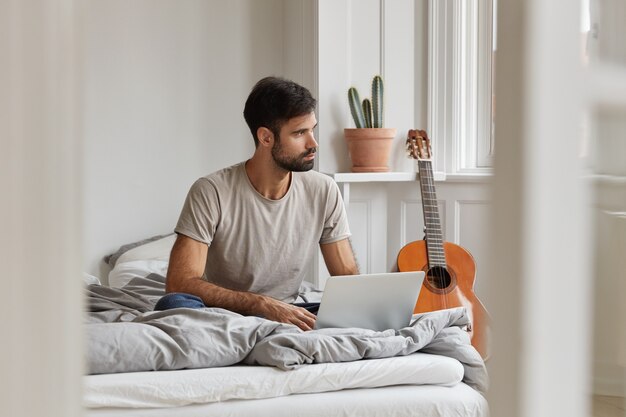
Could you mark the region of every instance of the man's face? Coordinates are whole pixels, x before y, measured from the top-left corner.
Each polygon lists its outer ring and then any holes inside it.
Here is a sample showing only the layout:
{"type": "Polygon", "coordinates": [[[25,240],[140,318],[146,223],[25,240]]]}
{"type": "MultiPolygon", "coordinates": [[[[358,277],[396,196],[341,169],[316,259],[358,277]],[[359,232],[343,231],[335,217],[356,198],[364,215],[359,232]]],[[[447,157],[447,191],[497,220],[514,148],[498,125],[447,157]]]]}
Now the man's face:
{"type": "Polygon", "coordinates": [[[318,145],[315,139],[313,130],[317,125],[317,121],[314,113],[312,113],[290,119],[281,127],[280,133],[280,137],[275,139],[271,152],[276,165],[287,171],[294,171],[298,172],[307,171],[313,168],[314,164],[315,155],[318,145]]]}

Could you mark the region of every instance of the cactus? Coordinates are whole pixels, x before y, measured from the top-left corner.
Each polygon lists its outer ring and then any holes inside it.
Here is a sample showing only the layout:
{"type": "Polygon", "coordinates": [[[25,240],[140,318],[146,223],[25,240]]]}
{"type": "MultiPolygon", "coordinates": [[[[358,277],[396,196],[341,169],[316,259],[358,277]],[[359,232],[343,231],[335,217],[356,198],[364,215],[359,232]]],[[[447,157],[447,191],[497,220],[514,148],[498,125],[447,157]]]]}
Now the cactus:
{"type": "Polygon", "coordinates": [[[384,102],[383,98],[384,92],[384,87],[382,78],[378,75],[373,77],[371,90],[372,96],[371,101],[368,97],[361,102],[358,92],[355,87],[350,87],[348,91],[348,97],[349,105],[353,119],[357,128],[383,128],[383,116],[384,102]]]}
{"type": "Polygon", "coordinates": [[[348,91],[349,104],[352,116],[355,122],[356,128],[361,128],[365,127],[365,121],[358,92],[355,87],[351,87],[348,91]]]}
{"type": "Polygon", "coordinates": [[[384,87],[382,79],[378,74],[373,78],[371,87],[372,93],[372,100],[373,120],[372,127],[379,128],[383,128],[383,101],[384,87]]]}
{"type": "Polygon", "coordinates": [[[365,128],[372,128],[372,105],[371,101],[367,98],[363,100],[363,112],[365,120],[365,128]]]}

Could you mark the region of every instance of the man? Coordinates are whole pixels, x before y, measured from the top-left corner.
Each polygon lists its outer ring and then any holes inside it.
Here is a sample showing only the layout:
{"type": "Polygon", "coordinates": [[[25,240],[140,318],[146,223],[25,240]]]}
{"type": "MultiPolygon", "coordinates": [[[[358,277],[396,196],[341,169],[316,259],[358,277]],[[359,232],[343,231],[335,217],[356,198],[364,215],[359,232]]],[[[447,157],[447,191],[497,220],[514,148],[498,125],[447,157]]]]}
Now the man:
{"type": "Polygon", "coordinates": [[[313,135],[317,122],[314,112],[316,102],[307,89],[291,81],[268,76],[255,85],[245,104],[244,115],[257,147],[249,160],[198,179],[191,187],[175,230],[178,235],[172,250],[166,283],[167,295],[157,303],[156,309],[211,306],[223,308],[246,315],[257,315],[275,321],[293,324],[304,330],[313,329],[316,315],[302,307],[293,304],[307,268],[319,246],[330,275],[358,274],[358,268],[349,239],[350,234],[344,206],[337,186],[329,177],[312,170],[318,145],[313,135]]]}

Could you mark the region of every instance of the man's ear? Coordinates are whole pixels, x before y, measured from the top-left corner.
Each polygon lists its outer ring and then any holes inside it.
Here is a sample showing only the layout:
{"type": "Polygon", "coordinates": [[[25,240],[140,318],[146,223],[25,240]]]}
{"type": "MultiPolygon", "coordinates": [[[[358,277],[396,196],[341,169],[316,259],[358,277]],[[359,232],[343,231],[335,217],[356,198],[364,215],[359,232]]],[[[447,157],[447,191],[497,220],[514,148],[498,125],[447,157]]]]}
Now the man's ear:
{"type": "Polygon", "coordinates": [[[272,145],[273,137],[274,136],[271,130],[265,127],[259,127],[257,130],[257,137],[260,145],[265,146],[270,146],[272,145]]]}

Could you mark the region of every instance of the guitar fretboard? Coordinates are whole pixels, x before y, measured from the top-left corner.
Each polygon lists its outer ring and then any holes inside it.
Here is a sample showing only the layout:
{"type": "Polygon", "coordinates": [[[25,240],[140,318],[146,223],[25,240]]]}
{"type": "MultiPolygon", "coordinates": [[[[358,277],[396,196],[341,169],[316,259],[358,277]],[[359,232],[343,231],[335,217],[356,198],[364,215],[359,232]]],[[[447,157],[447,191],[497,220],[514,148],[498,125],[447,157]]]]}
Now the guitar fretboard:
{"type": "Polygon", "coordinates": [[[437,266],[446,267],[445,255],[443,247],[443,237],[434,183],[431,160],[419,160],[418,163],[420,179],[420,185],[423,205],[423,209],[426,237],[426,242],[429,266],[431,268],[437,266]]]}

